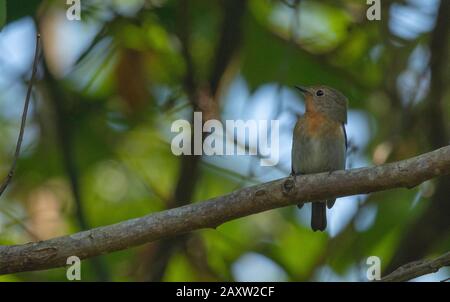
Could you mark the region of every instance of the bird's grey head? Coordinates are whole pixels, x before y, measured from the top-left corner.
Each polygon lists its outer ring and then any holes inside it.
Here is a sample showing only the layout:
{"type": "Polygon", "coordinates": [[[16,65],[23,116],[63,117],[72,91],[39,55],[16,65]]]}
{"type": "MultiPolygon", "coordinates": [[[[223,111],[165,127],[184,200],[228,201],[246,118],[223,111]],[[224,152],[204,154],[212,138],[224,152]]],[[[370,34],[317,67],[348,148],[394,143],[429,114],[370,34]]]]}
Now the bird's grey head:
{"type": "Polygon", "coordinates": [[[303,93],[308,104],[307,105],[312,106],[314,111],[326,114],[329,117],[339,122],[343,123],[347,123],[347,108],[348,100],[342,93],[337,90],[333,88],[322,85],[315,86],[306,87],[302,86],[294,86],[303,93]]]}

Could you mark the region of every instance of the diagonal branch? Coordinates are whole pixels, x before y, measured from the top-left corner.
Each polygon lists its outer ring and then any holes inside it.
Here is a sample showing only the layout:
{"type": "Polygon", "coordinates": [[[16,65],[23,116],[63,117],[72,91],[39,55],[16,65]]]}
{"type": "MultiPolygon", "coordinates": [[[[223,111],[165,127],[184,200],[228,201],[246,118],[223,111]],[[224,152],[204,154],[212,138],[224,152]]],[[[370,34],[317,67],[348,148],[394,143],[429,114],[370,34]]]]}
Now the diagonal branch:
{"type": "Polygon", "coordinates": [[[439,269],[446,266],[450,266],[450,252],[448,252],[443,255],[431,260],[421,260],[406,264],[400,267],[390,274],[382,278],[380,281],[385,282],[398,282],[407,281],[417,277],[425,275],[439,271],[439,269]]]}
{"type": "Polygon", "coordinates": [[[22,245],[0,246],[0,274],[45,269],[64,266],[68,257],[74,255],[84,259],[128,248],[148,242],[205,228],[214,228],[228,221],[272,209],[296,204],[301,201],[322,200],[331,198],[379,191],[401,187],[411,188],[433,177],[450,174],[450,145],[437,150],[406,160],[374,167],[348,170],[285,178],[238,190],[227,195],[214,198],[207,201],[180,207],[121,222],[116,224],[97,228],[67,236],[22,245]]]}

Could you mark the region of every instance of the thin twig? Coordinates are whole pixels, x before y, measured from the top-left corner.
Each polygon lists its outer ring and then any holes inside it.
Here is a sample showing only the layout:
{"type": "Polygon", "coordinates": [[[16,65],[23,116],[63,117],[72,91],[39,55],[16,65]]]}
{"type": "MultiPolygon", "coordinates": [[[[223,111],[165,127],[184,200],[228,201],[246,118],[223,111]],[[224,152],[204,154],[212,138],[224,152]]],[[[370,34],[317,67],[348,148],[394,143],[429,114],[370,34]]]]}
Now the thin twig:
{"type": "Polygon", "coordinates": [[[36,37],[36,44],[35,49],[34,60],[32,70],[31,78],[29,83],[23,111],[21,122],[20,130],[17,142],[12,164],[10,169],[7,175],[2,183],[0,187],[0,196],[1,196],[9,184],[14,174],[18,158],[19,158],[25,128],[28,109],[31,96],[32,89],[39,59],[40,39],[40,34],[38,33],[36,37]]]}

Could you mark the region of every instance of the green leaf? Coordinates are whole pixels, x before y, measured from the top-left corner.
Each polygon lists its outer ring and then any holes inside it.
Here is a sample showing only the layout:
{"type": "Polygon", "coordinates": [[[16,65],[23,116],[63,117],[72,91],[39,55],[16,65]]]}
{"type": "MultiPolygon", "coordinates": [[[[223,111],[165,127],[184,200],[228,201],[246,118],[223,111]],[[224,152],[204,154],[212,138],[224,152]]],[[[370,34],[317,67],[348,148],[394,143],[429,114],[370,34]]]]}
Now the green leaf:
{"type": "Polygon", "coordinates": [[[325,84],[336,88],[343,92],[351,101],[365,99],[365,92],[360,89],[355,85],[349,85],[354,79],[352,78],[340,68],[324,61],[323,59],[296,46],[271,33],[252,17],[247,20],[246,35],[247,38],[244,44],[243,51],[243,63],[241,71],[249,86],[252,91],[261,85],[272,82],[279,83],[289,86],[301,83],[304,85],[325,84]]]}
{"type": "Polygon", "coordinates": [[[0,0],[0,30],[3,27],[6,21],[6,0],[0,0]]]}
{"type": "MultiPolygon", "coordinates": [[[[39,5],[42,1],[43,0],[16,0],[12,1],[9,1],[8,6],[7,23],[17,20],[26,16],[35,16],[39,5]]],[[[1,1],[5,1],[6,3],[6,0],[0,0],[1,1]]]]}

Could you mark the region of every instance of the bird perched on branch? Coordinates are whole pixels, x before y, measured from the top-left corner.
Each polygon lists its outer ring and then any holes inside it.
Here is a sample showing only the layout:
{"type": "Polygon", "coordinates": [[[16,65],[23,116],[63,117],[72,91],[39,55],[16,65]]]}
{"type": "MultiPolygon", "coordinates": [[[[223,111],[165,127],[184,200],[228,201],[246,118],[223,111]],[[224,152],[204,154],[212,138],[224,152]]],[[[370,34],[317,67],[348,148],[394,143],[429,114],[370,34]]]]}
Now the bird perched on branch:
{"type": "MultiPolygon", "coordinates": [[[[304,115],[299,118],[295,126],[293,134],[292,159],[292,175],[310,174],[345,169],[346,158],[347,140],[345,125],[347,121],[347,98],[340,92],[332,88],[324,86],[316,86],[310,87],[294,86],[304,94],[306,111],[304,115]]],[[[327,224],[326,207],[330,208],[334,205],[335,199],[316,201],[312,203],[311,224],[313,231],[325,231],[327,224]]],[[[297,206],[301,208],[303,204],[297,206]]]]}

